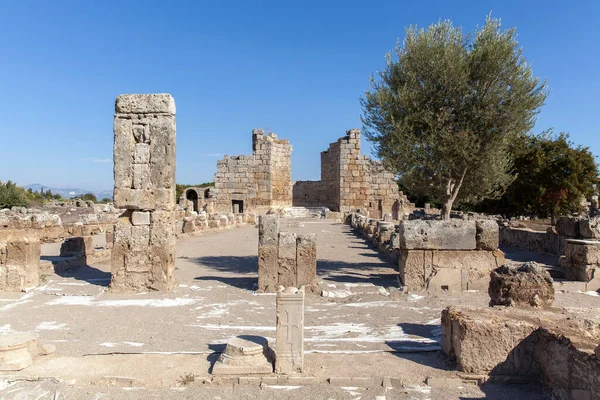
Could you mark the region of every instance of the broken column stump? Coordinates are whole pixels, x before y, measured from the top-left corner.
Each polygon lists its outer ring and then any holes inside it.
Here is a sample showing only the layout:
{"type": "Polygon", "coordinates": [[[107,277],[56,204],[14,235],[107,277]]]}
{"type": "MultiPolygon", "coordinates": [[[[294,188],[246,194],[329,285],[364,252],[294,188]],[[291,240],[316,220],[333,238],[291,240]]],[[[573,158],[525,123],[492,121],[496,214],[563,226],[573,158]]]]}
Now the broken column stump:
{"type": "Polygon", "coordinates": [[[294,287],[290,287],[283,289],[282,286],[277,293],[276,302],[276,353],[275,372],[279,374],[288,374],[301,373],[303,370],[303,342],[304,338],[303,334],[304,322],[304,289],[298,289],[294,287]]]}
{"type": "Polygon", "coordinates": [[[115,105],[114,132],[114,206],[126,210],[119,218],[114,230],[114,241],[112,253],[111,289],[121,291],[171,290],[176,283],[173,275],[175,256],[175,146],[176,132],[174,99],[168,94],[118,95],[115,105]]]}
{"type": "Polygon", "coordinates": [[[488,293],[490,297],[490,306],[501,305],[508,306],[521,305],[525,305],[537,307],[544,307],[551,306],[554,300],[555,292],[553,285],[553,280],[547,270],[534,262],[528,262],[521,265],[515,264],[508,264],[498,268],[491,273],[490,282],[488,293]]]}
{"type": "Polygon", "coordinates": [[[238,336],[228,341],[225,350],[214,365],[212,372],[213,375],[237,375],[260,374],[269,374],[273,372],[272,353],[270,349],[266,338],[257,336],[238,336]]]}
{"type": "Polygon", "coordinates": [[[52,345],[40,345],[38,335],[34,333],[24,332],[19,332],[0,335],[0,371],[20,371],[32,365],[34,358],[40,355],[45,355],[53,353],[56,348],[52,345]]]}
{"type": "Polygon", "coordinates": [[[258,266],[258,290],[266,292],[275,292],[279,286],[290,287],[301,287],[316,288],[317,284],[316,275],[316,234],[298,234],[291,232],[279,232],[279,219],[272,215],[260,215],[259,220],[258,266]]]}

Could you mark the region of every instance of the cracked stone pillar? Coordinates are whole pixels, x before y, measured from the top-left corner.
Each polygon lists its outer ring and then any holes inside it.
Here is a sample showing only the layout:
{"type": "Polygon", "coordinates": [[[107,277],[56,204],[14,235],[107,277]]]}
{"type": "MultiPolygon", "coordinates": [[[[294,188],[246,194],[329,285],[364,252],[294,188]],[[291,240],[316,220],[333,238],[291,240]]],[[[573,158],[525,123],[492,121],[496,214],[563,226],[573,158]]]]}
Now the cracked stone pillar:
{"type": "Polygon", "coordinates": [[[176,283],[173,275],[175,255],[175,187],[176,145],[175,104],[170,94],[127,94],[117,96],[115,107],[114,130],[114,206],[126,210],[119,218],[114,229],[112,260],[111,289],[121,291],[171,290],[176,283]]]}
{"type": "Polygon", "coordinates": [[[301,373],[303,369],[303,339],[304,317],[304,288],[289,287],[284,289],[281,286],[276,298],[276,356],[275,371],[279,374],[288,374],[301,373]]]}
{"type": "Polygon", "coordinates": [[[258,221],[259,236],[258,253],[258,289],[267,292],[276,292],[278,284],[278,271],[279,267],[278,256],[279,220],[276,216],[270,215],[260,215],[258,221]]]}

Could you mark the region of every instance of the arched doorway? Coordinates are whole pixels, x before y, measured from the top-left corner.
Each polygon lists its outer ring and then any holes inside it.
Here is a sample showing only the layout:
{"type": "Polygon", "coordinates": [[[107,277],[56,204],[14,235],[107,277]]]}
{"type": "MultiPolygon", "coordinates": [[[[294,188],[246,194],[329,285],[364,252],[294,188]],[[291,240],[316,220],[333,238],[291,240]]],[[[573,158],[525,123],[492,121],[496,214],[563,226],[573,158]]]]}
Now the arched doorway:
{"type": "Polygon", "coordinates": [[[189,188],[186,191],[186,199],[193,202],[193,209],[195,212],[199,212],[199,198],[198,193],[195,189],[189,188]]]}

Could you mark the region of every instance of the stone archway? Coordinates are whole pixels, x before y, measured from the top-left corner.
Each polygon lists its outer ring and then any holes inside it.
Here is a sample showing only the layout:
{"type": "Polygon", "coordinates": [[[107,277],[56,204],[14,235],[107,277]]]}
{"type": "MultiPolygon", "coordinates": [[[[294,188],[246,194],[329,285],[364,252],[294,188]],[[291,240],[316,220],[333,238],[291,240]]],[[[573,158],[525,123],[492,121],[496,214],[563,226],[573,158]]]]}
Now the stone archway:
{"type": "Polygon", "coordinates": [[[185,196],[186,200],[192,201],[193,205],[193,211],[198,212],[199,212],[199,196],[197,190],[194,188],[187,188],[185,192],[185,196]]]}

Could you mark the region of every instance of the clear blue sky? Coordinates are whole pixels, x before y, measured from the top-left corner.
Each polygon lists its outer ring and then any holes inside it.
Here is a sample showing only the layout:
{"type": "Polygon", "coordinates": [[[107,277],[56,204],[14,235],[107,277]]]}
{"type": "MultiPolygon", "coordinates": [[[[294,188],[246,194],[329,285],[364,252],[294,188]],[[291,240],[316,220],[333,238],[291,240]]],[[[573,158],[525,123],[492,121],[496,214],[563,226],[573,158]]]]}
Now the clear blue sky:
{"type": "MultiPolygon", "coordinates": [[[[0,0],[0,181],[11,179],[23,185],[37,182],[56,187],[77,187],[94,190],[112,189],[112,128],[115,96],[122,93],[172,93],[177,105],[177,181],[184,184],[212,181],[217,159],[224,155],[251,154],[251,128],[267,128],[293,143],[292,176],[295,180],[319,179],[319,153],[351,127],[360,127],[360,97],[368,87],[368,76],[384,66],[384,56],[404,34],[404,28],[412,23],[423,26],[448,18],[468,31],[483,23],[488,12],[502,19],[503,28],[516,27],[519,41],[537,76],[547,78],[552,91],[537,123],[536,132],[550,127],[571,133],[571,139],[600,155],[600,6],[598,1],[386,1],[178,1],[92,1],[0,0]]],[[[363,140],[363,153],[370,153],[367,143],[363,140]]]]}

